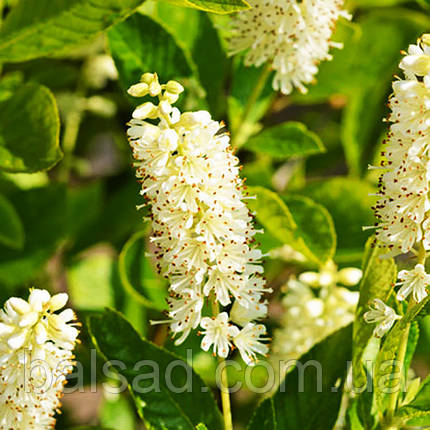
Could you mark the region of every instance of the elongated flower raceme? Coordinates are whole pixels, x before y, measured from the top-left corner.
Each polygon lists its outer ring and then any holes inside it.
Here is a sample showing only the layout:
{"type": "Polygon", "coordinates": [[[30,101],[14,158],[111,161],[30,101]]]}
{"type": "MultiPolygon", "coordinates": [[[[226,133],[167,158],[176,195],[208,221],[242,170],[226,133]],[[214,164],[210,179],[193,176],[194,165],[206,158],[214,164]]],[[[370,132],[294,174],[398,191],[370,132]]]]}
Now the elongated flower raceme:
{"type": "Polygon", "coordinates": [[[65,305],[68,299],[67,294],[59,294],[52,296],[45,290],[32,289],[28,301],[14,297],[9,299],[0,314],[0,429],[29,430],[39,430],[53,428],[55,424],[54,415],[61,405],[60,401],[67,374],[71,372],[74,362],[73,351],[79,331],[73,322],[76,318],[72,309],[65,309],[58,313],[65,305]]]}
{"type": "Polygon", "coordinates": [[[253,246],[255,231],[252,224],[252,218],[244,202],[243,182],[240,178],[238,160],[232,153],[229,142],[229,135],[223,131],[223,125],[213,120],[208,112],[204,111],[182,113],[172,105],[178,98],[183,89],[179,83],[172,81],[160,86],[156,74],[145,73],[142,77],[141,82],[131,87],[129,93],[135,96],[151,95],[159,98],[159,105],[147,102],[137,107],[129,124],[128,134],[136,164],[138,177],[142,179],[142,192],[153,209],[151,214],[153,233],[151,239],[157,249],[155,253],[160,273],[170,281],[169,316],[170,327],[174,335],[179,335],[176,344],[183,342],[192,330],[201,326],[203,337],[202,348],[207,351],[210,347],[218,356],[226,357],[234,344],[248,363],[254,362],[256,353],[267,353],[267,346],[263,343],[265,332],[264,326],[255,324],[255,320],[265,316],[267,308],[262,295],[268,290],[262,277],[261,252],[253,246]],[[225,311],[212,319],[201,317],[206,296],[216,300],[216,306],[226,307],[233,303],[234,312],[229,315],[225,311]]]}
{"type": "MultiPolygon", "coordinates": [[[[430,36],[424,35],[416,45],[411,45],[399,66],[404,72],[405,78],[396,80],[393,85],[393,94],[388,102],[392,112],[388,118],[391,124],[381,167],[385,171],[380,178],[379,191],[380,198],[374,208],[378,221],[376,232],[376,237],[380,246],[386,249],[388,256],[394,256],[421,249],[422,257],[425,261],[425,251],[430,249],[430,202],[429,198],[430,160],[430,36]]],[[[410,294],[418,303],[427,296],[427,288],[430,282],[430,276],[426,274],[422,260],[416,265],[412,270],[403,270],[399,273],[400,287],[397,296],[398,300],[405,300],[410,294]]]]}
{"type": "Polygon", "coordinates": [[[238,13],[231,24],[233,32],[230,42],[230,49],[231,55],[246,50],[245,65],[260,66],[268,61],[275,72],[273,84],[274,89],[286,94],[290,94],[295,86],[302,92],[307,92],[305,85],[311,83],[318,71],[318,64],[324,60],[329,60],[333,57],[328,53],[331,47],[342,48],[341,44],[331,41],[332,32],[339,17],[349,18],[348,13],[342,9],[343,0],[250,0],[251,9],[238,13]]]}

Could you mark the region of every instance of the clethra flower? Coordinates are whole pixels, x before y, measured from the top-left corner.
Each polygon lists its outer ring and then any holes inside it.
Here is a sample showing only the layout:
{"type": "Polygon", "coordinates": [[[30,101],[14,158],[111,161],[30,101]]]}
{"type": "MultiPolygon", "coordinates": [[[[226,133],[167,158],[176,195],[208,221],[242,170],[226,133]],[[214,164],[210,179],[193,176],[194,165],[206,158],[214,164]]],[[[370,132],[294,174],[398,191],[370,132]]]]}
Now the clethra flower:
{"type": "Polygon", "coordinates": [[[76,318],[72,309],[66,309],[57,314],[65,305],[68,299],[67,294],[58,294],[51,297],[47,290],[31,289],[28,301],[14,297],[9,299],[0,313],[0,381],[0,401],[1,405],[0,422],[0,429],[35,430],[53,428],[55,424],[54,415],[61,405],[60,401],[67,374],[71,372],[74,362],[73,350],[78,336],[77,323],[72,323],[76,318]]]}
{"type": "Polygon", "coordinates": [[[402,282],[398,283],[397,285],[401,286],[397,294],[397,299],[401,301],[406,299],[411,293],[414,299],[417,303],[421,302],[428,294],[426,288],[430,283],[430,275],[426,273],[424,266],[421,264],[417,264],[414,269],[410,270],[403,270],[399,272],[398,277],[402,282]]]}
{"type": "Polygon", "coordinates": [[[275,72],[273,88],[285,94],[290,94],[295,86],[304,94],[307,90],[305,85],[311,83],[318,71],[318,65],[321,61],[333,59],[329,52],[331,47],[342,48],[342,45],[330,40],[337,20],[341,17],[349,19],[349,14],[342,9],[343,0],[250,0],[251,9],[238,13],[231,24],[233,29],[230,41],[230,51],[232,55],[242,51],[247,51],[245,57],[245,65],[258,67],[267,62],[275,72]]]}
{"type": "Polygon", "coordinates": [[[152,234],[150,239],[155,249],[153,256],[156,260],[159,273],[170,281],[170,292],[168,317],[173,336],[178,336],[176,344],[182,343],[190,333],[200,325],[204,330],[203,349],[207,350],[213,345],[214,353],[225,358],[234,344],[234,334],[239,332],[239,328],[230,324],[228,314],[223,312],[213,320],[201,317],[207,296],[222,307],[231,306],[235,310],[239,305],[247,310],[247,318],[243,320],[244,310],[238,324],[266,317],[267,309],[262,295],[272,290],[266,287],[261,264],[262,254],[254,245],[254,234],[253,219],[244,202],[245,195],[243,182],[239,176],[239,161],[230,148],[229,135],[223,131],[223,125],[213,120],[208,112],[202,111],[182,113],[171,104],[176,102],[183,88],[178,82],[170,81],[166,84],[160,84],[156,74],[144,73],[140,82],[129,88],[129,94],[138,97],[149,96],[158,97],[159,103],[146,102],[137,107],[129,124],[128,135],[133,152],[137,174],[142,183],[141,194],[145,196],[151,208],[152,234]]]}
{"type": "Polygon", "coordinates": [[[213,318],[204,317],[200,324],[204,331],[200,334],[204,335],[201,343],[201,347],[204,351],[208,351],[213,344],[213,349],[214,355],[221,357],[226,358],[231,346],[231,339],[240,331],[237,327],[228,323],[229,319],[229,315],[225,312],[223,312],[213,318]]]}
{"type": "Polygon", "coordinates": [[[392,112],[388,119],[392,123],[383,155],[384,160],[378,169],[386,170],[381,176],[379,186],[379,199],[373,209],[379,221],[376,227],[376,236],[381,246],[386,248],[388,257],[411,252],[420,241],[426,250],[430,250],[430,233],[428,213],[430,206],[429,194],[430,166],[429,142],[430,122],[430,61],[430,49],[428,37],[424,35],[417,45],[411,45],[400,64],[405,73],[405,79],[400,79],[393,84],[393,94],[388,102],[392,112]]]}
{"type": "Polygon", "coordinates": [[[374,299],[370,306],[370,310],[364,314],[364,318],[367,323],[378,323],[375,328],[373,333],[375,337],[380,338],[386,333],[390,330],[396,320],[401,319],[401,316],[397,315],[393,309],[385,304],[379,299],[374,299]]]}
{"type": "Polygon", "coordinates": [[[245,327],[240,330],[241,331],[234,336],[234,344],[238,349],[241,356],[247,365],[253,365],[256,361],[256,354],[260,354],[266,356],[269,350],[268,345],[261,342],[269,340],[268,338],[263,337],[267,333],[264,325],[260,324],[248,323],[245,327]]]}

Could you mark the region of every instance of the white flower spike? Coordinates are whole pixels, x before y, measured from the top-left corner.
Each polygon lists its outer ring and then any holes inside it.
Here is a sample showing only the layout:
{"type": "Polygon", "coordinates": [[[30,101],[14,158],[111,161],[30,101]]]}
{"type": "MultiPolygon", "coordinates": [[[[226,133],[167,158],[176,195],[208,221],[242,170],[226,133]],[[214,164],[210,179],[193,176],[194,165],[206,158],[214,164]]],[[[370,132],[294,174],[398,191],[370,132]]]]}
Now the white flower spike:
{"type": "Polygon", "coordinates": [[[430,122],[430,69],[426,66],[430,61],[430,46],[422,38],[417,45],[410,45],[407,54],[400,63],[406,78],[395,81],[393,85],[393,94],[389,101],[389,105],[392,111],[388,119],[392,123],[383,155],[382,167],[386,170],[381,177],[379,191],[380,198],[374,207],[375,214],[379,220],[376,235],[380,245],[387,249],[387,256],[394,256],[411,251],[421,240],[426,250],[430,250],[430,228],[428,214],[430,207],[429,193],[430,167],[429,140],[430,122]]]}
{"type": "Polygon", "coordinates": [[[290,94],[295,86],[304,94],[307,90],[305,85],[311,83],[318,71],[318,64],[322,61],[332,59],[329,50],[333,47],[341,48],[343,46],[330,40],[336,23],[339,17],[350,18],[349,14],[342,9],[344,0],[248,0],[252,8],[238,13],[231,24],[233,32],[230,42],[230,51],[232,55],[242,51],[247,51],[245,58],[245,65],[258,67],[267,62],[275,72],[273,87],[285,94],[290,94]]]}
{"type": "Polygon", "coordinates": [[[76,318],[74,312],[70,309],[60,311],[65,305],[68,299],[67,294],[58,294],[51,297],[47,290],[32,289],[28,301],[15,297],[9,298],[0,314],[0,429],[29,430],[43,430],[54,427],[55,423],[54,415],[61,405],[60,401],[67,374],[71,372],[74,362],[73,350],[79,333],[74,322],[76,318]]]}
{"type": "MultiPolygon", "coordinates": [[[[245,193],[243,181],[239,177],[239,160],[232,154],[229,135],[222,131],[224,125],[211,119],[209,112],[203,111],[182,113],[172,106],[184,89],[178,82],[170,81],[166,84],[160,84],[156,74],[145,73],[138,84],[131,86],[130,95],[155,95],[160,100],[158,104],[147,102],[137,107],[129,124],[128,135],[139,177],[142,182],[141,194],[145,196],[152,209],[151,219],[153,232],[151,239],[159,273],[170,281],[169,323],[177,344],[182,343],[190,333],[200,325],[203,331],[202,349],[207,350],[212,346],[215,354],[225,358],[231,349],[236,335],[240,330],[232,322],[243,325],[266,316],[267,310],[263,295],[271,290],[266,287],[261,264],[262,253],[255,249],[253,219],[244,202],[245,193]],[[229,314],[223,311],[214,319],[201,317],[206,297],[216,301],[219,307],[232,306],[234,317],[231,323],[229,314]],[[146,117],[156,121],[147,122],[146,117]]],[[[252,339],[251,351],[265,350],[264,346],[256,346],[257,339],[252,339]]],[[[243,335],[239,340],[243,352],[245,339],[243,335]]]]}
{"type": "Polygon", "coordinates": [[[397,294],[397,299],[401,301],[404,300],[411,294],[416,302],[418,303],[422,301],[428,295],[427,288],[430,284],[430,275],[426,273],[424,266],[421,264],[417,264],[414,269],[410,270],[403,270],[399,272],[398,277],[402,282],[398,283],[401,287],[397,294]]]}
{"type": "Polygon", "coordinates": [[[370,306],[370,310],[364,314],[364,318],[367,323],[378,323],[373,332],[375,337],[380,338],[384,336],[391,328],[396,320],[403,318],[396,314],[394,310],[379,299],[374,299],[370,306]]]}

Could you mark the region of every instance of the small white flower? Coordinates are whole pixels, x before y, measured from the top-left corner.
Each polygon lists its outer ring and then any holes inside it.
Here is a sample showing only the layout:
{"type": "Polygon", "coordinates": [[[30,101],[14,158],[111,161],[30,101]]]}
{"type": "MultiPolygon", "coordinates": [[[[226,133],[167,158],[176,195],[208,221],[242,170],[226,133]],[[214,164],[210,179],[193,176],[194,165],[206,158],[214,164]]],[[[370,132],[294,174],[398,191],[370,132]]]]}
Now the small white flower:
{"type": "Polygon", "coordinates": [[[364,314],[364,318],[367,323],[378,323],[374,330],[374,337],[380,338],[386,333],[390,330],[396,320],[403,318],[396,314],[394,310],[379,299],[374,299],[370,306],[370,310],[364,314]]]}
{"type": "Polygon", "coordinates": [[[238,327],[229,324],[229,317],[226,312],[222,312],[214,318],[204,317],[201,321],[200,325],[204,330],[202,333],[204,336],[201,343],[201,347],[204,351],[208,351],[213,344],[213,351],[214,355],[225,358],[227,357],[231,346],[231,340],[239,331],[238,327]]]}
{"type": "Polygon", "coordinates": [[[199,325],[201,317],[201,312],[204,303],[203,298],[198,289],[193,289],[189,288],[183,290],[178,298],[171,298],[168,300],[169,306],[168,316],[172,319],[171,328],[172,332],[175,334],[182,332],[182,335],[174,343],[178,345],[184,341],[192,329],[195,329],[199,325]]]}
{"type": "Polygon", "coordinates": [[[269,340],[267,337],[262,337],[267,334],[265,326],[261,324],[248,323],[241,331],[234,336],[234,345],[237,347],[242,358],[246,364],[251,365],[255,364],[257,354],[263,355],[267,355],[269,349],[267,344],[261,342],[269,340]]]}
{"type": "Polygon", "coordinates": [[[411,293],[414,299],[417,303],[421,302],[428,294],[426,289],[429,284],[430,286],[430,275],[426,273],[425,268],[422,264],[417,264],[414,269],[410,270],[403,270],[399,272],[398,277],[402,282],[396,285],[401,286],[397,294],[397,299],[401,301],[406,299],[411,293]]]}
{"type": "Polygon", "coordinates": [[[259,303],[261,302],[251,304],[247,307],[241,305],[239,301],[235,301],[230,312],[231,320],[235,323],[241,326],[245,326],[247,323],[264,318],[267,314],[268,310],[267,303],[265,302],[259,303]]]}

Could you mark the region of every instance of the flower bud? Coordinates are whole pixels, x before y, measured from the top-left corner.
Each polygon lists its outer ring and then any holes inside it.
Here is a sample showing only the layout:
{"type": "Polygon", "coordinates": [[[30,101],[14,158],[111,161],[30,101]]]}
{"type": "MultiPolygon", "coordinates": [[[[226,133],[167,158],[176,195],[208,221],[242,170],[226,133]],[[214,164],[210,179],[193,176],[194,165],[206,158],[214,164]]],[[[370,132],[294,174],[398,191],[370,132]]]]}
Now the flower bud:
{"type": "Polygon", "coordinates": [[[22,315],[26,313],[31,311],[31,307],[30,306],[27,302],[20,298],[13,297],[8,300],[6,304],[10,306],[15,312],[22,315]]]}
{"type": "Polygon", "coordinates": [[[353,286],[357,284],[361,280],[362,276],[362,270],[361,270],[357,268],[354,268],[350,267],[352,268],[347,268],[341,269],[338,273],[338,282],[346,286],[353,286]]]}
{"type": "Polygon", "coordinates": [[[142,81],[140,82],[146,83],[149,87],[149,84],[155,80],[158,81],[158,77],[156,73],[146,73],[142,75],[140,80],[142,81]]]}
{"type": "Polygon", "coordinates": [[[159,111],[157,106],[150,102],[146,102],[137,107],[134,111],[132,115],[134,119],[140,119],[142,120],[148,118],[154,119],[158,117],[158,115],[159,111]]]}
{"type": "Polygon", "coordinates": [[[430,46],[430,35],[428,32],[427,34],[423,34],[421,38],[421,41],[425,44],[430,46]]]}
{"type": "Polygon", "coordinates": [[[161,113],[165,115],[169,115],[172,111],[173,108],[172,107],[170,103],[166,100],[162,100],[159,104],[159,108],[161,113]]]}
{"type": "Polygon", "coordinates": [[[149,84],[149,94],[153,97],[157,96],[161,94],[161,86],[158,81],[154,81],[149,84]]]}
{"type": "Polygon", "coordinates": [[[181,124],[185,127],[192,127],[192,126],[201,124],[203,125],[208,123],[211,119],[209,112],[205,111],[197,111],[195,112],[186,112],[181,115],[181,124]]]}
{"type": "Polygon", "coordinates": [[[49,303],[50,307],[50,310],[55,311],[59,310],[65,306],[68,300],[68,295],[65,293],[59,293],[61,294],[57,294],[52,297],[49,303]]]}
{"type": "Polygon", "coordinates": [[[171,104],[175,103],[178,100],[179,96],[178,94],[167,92],[169,91],[165,91],[163,95],[163,99],[167,101],[171,104]]]}
{"type": "Polygon", "coordinates": [[[143,97],[149,93],[149,85],[146,83],[141,82],[133,85],[127,90],[128,94],[134,97],[143,97]]]}
{"type": "Polygon", "coordinates": [[[184,90],[184,87],[179,83],[175,81],[171,80],[166,84],[165,88],[168,93],[176,94],[177,95],[181,94],[184,90]]]}
{"type": "Polygon", "coordinates": [[[313,272],[304,272],[300,274],[298,278],[300,282],[302,282],[314,288],[319,286],[320,277],[319,273],[313,272]]]}

